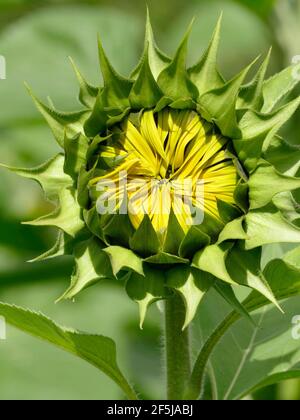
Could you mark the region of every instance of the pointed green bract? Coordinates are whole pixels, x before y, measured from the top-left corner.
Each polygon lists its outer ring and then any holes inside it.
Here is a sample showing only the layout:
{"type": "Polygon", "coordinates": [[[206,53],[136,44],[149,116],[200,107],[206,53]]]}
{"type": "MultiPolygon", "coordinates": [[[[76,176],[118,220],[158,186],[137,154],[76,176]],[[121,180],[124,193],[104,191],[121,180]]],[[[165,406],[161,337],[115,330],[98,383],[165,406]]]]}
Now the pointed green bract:
{"type": "Polygon", "coordinates": [[[300,247],[298,247],[289,252],[284,256],[284,261],[291,266],[296,268],[296,269],[300,270],[300,247]]]}
{"type": "Polygon", "coordinates": [[[249,237],[245,242],[246,246],[246,249],[252,249],[263,245],[275,243],[300,243],[300,229],[285,219],[279,210],[276,209],[274,205],[255,211],[249,212],[246,217],[247,233],[249,237]]]}
{"type": "Polygon", "coordinates": [[[113,276],[109,259],[107,254],[103,250],[103,246],[100,241],[93,238],[75,245],[74,254],[76,263],[76,267],[71,279],[71,283],[70,287],[59,300],[64,299],[72,299],[80,292],[100,280],[112,278],[113,276]]]}
{"type": "Polygon", "coordinates": [[[167,272],[167,286],[177,291],[183,298],[186,308],[186,318],[183,326],[183,330],[189,325],[194,318],[199,305],[206,293],[214,284],[214,279],[210,275],[199,270],[188,267],[177,267],[167,272]]]}
{"type": "Polygon", "coordinates": [[[126,284],[126,290],[130,298],[138,303],[140,315],[140,326],[142,330],[148,308],[151,304],[166,297],[168,293],[166,288],[165,279],[164,273],[160,270],[145,265],[144,270],[144,274],[143,276],[137,273],[132,273],[126,284]]]}
{"type": "Polygon", "coordinates": [[[80,87],[79,99],[82,104],[89,108],[92,108],[95,102],[97,96],[99,92],[99,89],[87,83],[83,76],[77,67],[73,59],[70,56],[70,61],[73,68],[76,76],[78,80],[80,87]]]}
{"type": "Polygon", "coordinates": [[[205,233],[201,231],[201,229],[195,226],[192,226],[181,243],[179,250],[179,255],[184,258],[190,257],[188,258],[190,258],[200,249],[210,244],[210,236],[205,233]]]}
{"type": "Polygon", "coordinates": [[[268,113],[272,112],[277,105],[296,87],[299,82],[299,77],[297,77],[299,73],[300,69],[300,64],[296,64],[285,69],[281,72],[272,77],[266,81],[265,81],[263,89],[264,104],[261,111],[264,113],[268,113]]]}
{"type": "Polygon", "coordinates": [[[275,196],[272,201],[273,201],[274,206],[279,210],[285,220],[295,226],[299,228],[300,228],[300,211],[299,204],[295,199],[292,193],[290,192],[284,192],[275,196]]]}
{"type": "Polygon", "coordinates": [[[273,113],[269,115],[267,114],[260,114],[252,111],[248,111],[240,121],[240,125],[243,135],[243,139],[254,139],[260,136],[264,135],[265,137],[271,132],[273,137],[278,131],[292,116],[299,106],[300,102],[300,98],[297,98],[273,113]]]}
{"type": "Polygon", "coordinates": [[[131,90],[129,98],[132,109],[154,108],[161,98],[162,98],[163,94],[158,85],[151,71],[149,60],[149,45],[148,45],[142,62],[141,67],[136,80],[131,90]]]}
{"type": "Polygon", "coordinates": [[[79,134],[71,138],[65,137],[64,143],[65,155],[65,160],[64,169],[65,173],[70,175],[74,179],[76,180],[81,169],[85,165],[88,148],[89,145],[88,140],[83,134],[79,134]]]}
{"type": "Polygon", "coordinates": [[[184,239],[185,235],[183,231],[173,210],[171,210],[169,218],[168,228],[167,229],[166,236],[163,247],[164,252],[171,254],[178,255],[179,250],[184,239]]]}
{"type": "Polygon", "coordinates": [[[26,224],[36,226],[52,226],[57,227],[61,229],[68,234],[73,237],[86,226],[81,218],[81,210],[76,200],[76,191],[72,188],[63,188],[59,193],[59,203],[57,207],[53,212],[48,215],[43,216],[33,221],[23,223],[26,224]]]}
{"type": "Polygon", "coordinates": [[[150,19],[150,14],[147,8],[147,18],[145,36],[145,49],[141,61],[135,70],[132,72],[131,77],[135,79],[140,72],[146,52],[148,52],[150,70],[155,80],[157,80],[158,76],[162,71],[172,60],[158,48],[154,39],[153,31],[150,19]]]}
{"type": "Polygon", "coordinates": [[[264,82],[266,74],[270,60],[272,48],[269,52],[266,58],[261,66],[254,79],[251,83],[241,89],[239,96],[238,102],[237,104],[239,109],[252,109],[258,111],[262,109],[264,103],[263,90],[264,82]]]}
{"type": "Polygon", "coordinates": [[[112,66],[109,61],[104,51],[100,38],[98,40],[99,53],[99,57],[100,63],[104,84],[103,96],[103,100],[107,107],[123,108],[129,105],[128,97],[132,86],[132,81],[129,80],[117,74],[117,73],[112,66]]]}
{"type": "Polygon", "coordinates": [[[64,141],[65,135],[71,137],[79,134],[80,133],[84,133],[84,129],[83,126],[88,116],[88,112],[84,110],[72,113],[68,113],[60,112],[47,106],[38,99],[35,96],[29,87],[27,85],[27,88],[38,109],[44,117],[51,129],[56,140],[58,144],[62,147],[64,146],[64,141]]]}
{"type": "Polygon", "coordinates": [[[232,285],[237,283],[231,278],[228,272],[225,264],[226,258],[229,252],[233,245],[233,243],[225,243],[220,245],[211,245],[205,248],[204,250],[197,253],[196,254],[193,260],[193,266],[201,270],[211,274],[217,278],[223,281],[232,285]]]}
{"type": "Polygon", "coordinates": [[[200,113],[204,111],[204,116],[208,117],[210,121],[216,122],[223,135],[233,138],[240,138],[241,134],[237,121],[236,112],[236,106],[239,90],[248,72],[252,66],[252,63],[236,77],[219,88],[215,88],[201,96],[199,99],[200,113]]]}
{"type": "Polygon", "coordinates": [[[55,200],[60,192],[62,188],[66,188],[71,187],[73,183],[71,178],[64,170],[65,159],[62,153],[53,158],[48,161],[44,164],[34,168],[18,168],[4,165],[0,165],[6,168],[20,176],[31,179],[36,180],[41,186],[46,196],[50,200],[55,200]]]}
{"type": "Polygon", "coordinates": [[[155,254],[159,251],[160,246],[160,242],[156,233],[153,227],[148,215],[145,214],[143,220],[141,224],[132,237],[130,241],[130,245],[132,249],[140,254],[145,257],[155,254]]]}
{"type": "Polygon", "coordinates": [[[275,167],[277,171],[285,175],[292,176],[296,176],[298,171],[300,167],[300,146],[295,145],[291,145],[278,136],[275,136],[271,141],[268,148],[264,154],[265,159],[275,167]]]}
{"type": "Polygon", "coordinates": [[[29,261],[30,262],[32,263],[62,256],[67,255],[71,255],[73,251],[74,243],[74,238],[66,234],[62,231],[59,231],[56,242],[55,243],[52,248],[47,251],[34,259],[29,261]]]}
{"type": "Polygon", "coordinates": [[[256,290],[268,299],[272,303],[279,307],[276,299],[261,270],[261,249],[257,248],[251,251],[243,251],[237,244],[230,252],[226,261],[226,266],[230,276],[234,281],[235,283],[246,286],[254,290],[256,290]]]}
{"type": "Polygon", "coordinates": [[[111,246],[104,249],[104,252],[109,256],[111,263],[113,272],[115,276],[122,270],[128,269],[135,272],[143,277],[144,272],[142,260],[130,250],[117,246],[111,246]]]}
{"type": "Polygon", "coordinates": [[[218,239],[218,243],[221,243],[230,240],[245,240],[249,238],[244,228],[244,217],[241,217],[241,218],[233,220],[227,223],[226,225],[220,234],[218,239]]]}
{"type": "Polygon", "coordinates": [[[270,165],[262,163],[256,170],[252,175],[249,181],[249,185],[250,189],[249,193],[250,197],[250,208],[255,209],[263,207],[269,203],[275,195],[285,191],[291,191],[300,188],[300,178],[290,177],[279,173],[275,168],[270,165]]]}
{"type": "Polygon", "coordinates": [[[174,58],[170,64],[161,72],[158,78],[158,84],[164,93],[166,97],[170,98],[175,101],[186,99],[197,99],[199,93],[196,87],[189,78],[186,67],[186,63],[187,45],[191,29],[191,26],[190,26],[174,58]]]}
{"type": "Polygon", "coordinates": [[[217,24],[213,37],[209,46],[207,50],[204,54],[199,63],[198,63],[188,71],[192,81],[198,89],[200,96],[209,91],[216,88],[223,86],[224,82],[217,68],[217,57],[220,38],[220,34],[222,19],[222,15],[217,24]]]}

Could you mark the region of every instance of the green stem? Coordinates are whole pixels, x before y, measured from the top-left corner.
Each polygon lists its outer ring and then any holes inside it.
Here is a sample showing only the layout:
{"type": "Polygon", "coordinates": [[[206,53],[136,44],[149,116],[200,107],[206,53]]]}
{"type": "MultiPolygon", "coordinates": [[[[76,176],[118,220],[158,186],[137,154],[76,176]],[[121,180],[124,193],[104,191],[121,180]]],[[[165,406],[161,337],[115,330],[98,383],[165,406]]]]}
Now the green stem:
{"type": "Polygon", "coordinates": [[[218,344],[223,336],[234,322],[239,319],[240,315],[233,312],[221,323],[208,339],[201,350],[199,355],[194,366],[193,371],[184,394],[184,399],[189,400],[197,400],[201,394],[202,390],[202,386],[204,381],[204,377],[208,361],[211,354],[216,345],[218,344]]]}
{"type": "Polygon", "coordinates": [[[168,400],[178,400],[183,399],[184,390],[191,372],[190,351],[190,347],[189,332],[188,328],[183,331],[182,330],[184,323],[186,311],[183,301],[180,296],[176,295],[166,300],[165,313],[165,335],[166,357],[167,379],[167,396],[168,400]]]}

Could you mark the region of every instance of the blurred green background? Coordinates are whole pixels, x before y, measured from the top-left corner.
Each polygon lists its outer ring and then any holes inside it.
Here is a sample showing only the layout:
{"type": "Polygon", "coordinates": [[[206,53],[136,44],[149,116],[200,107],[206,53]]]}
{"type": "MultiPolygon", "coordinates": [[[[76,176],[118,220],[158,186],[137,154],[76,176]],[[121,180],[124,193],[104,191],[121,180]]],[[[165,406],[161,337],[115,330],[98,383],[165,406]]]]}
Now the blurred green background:
{"type": "MultiPolygon", "coordinates": [[[[22,83],[26,80],[40,98],[50,97],[59,109],[72,110],[77,108],[77,83],[66,56],[72,56],[90,82],[99,84],[101,80],[97,59],[96,34],[100,33],[109,57],[120,72],[128,74],[135,65],[142,50],[146,2],[138,0],[0,0],[0,54],[7,59],[7,80],[0,80],[0,161],[17,166],[31,166],[40,164],[56,152],[57,147],[46,124],[35,109],[22,83]]],[[[51,246],[55,236],[52,229],[24,227],[18,222],[32,219],[44,213],[48,206],[44,201],[40,189],[33,182],[21,180],[0,168],[0,300],[42,311],[64,325],[110,336],[117,342],[121,363],[135,384],[139,384],[139,377],[143,378],[143,395],[159,399],[163,394],[164,380],[160,373],[161,333],[159,311],[154,307],[151,311],[143,332],[138,329],[136,305],[126,298],[122,289],[115,284],[101,284],[81,294],[75,303],[53,303],[67,286],[73,263],[66,258],[41,264],[24,263],[51,246]]],[[[300,54],[300,0],[147,0],[160,46],[171,55],[193,15],[197,17],[192,37],[189,61],[196,61],[206,46],[220,12],[224,11],[224,23],[220,59],[223,75],[230,77],[260,53],[264,54],[273,45],[273,56],[270,72],[277,71],[290,64],[293,56],[300,54]]],[[[122,395],[111,381],[83,362],[17,331],[9,328],[7,341],[0,342],[0,399],[119,399],[122,395]]],[[[263,399],[300,399],[300,386],[298,381],[291,381],[259,391],[250,398],[263,399]]],[[[285,129],[287,140],[300,144],[299,112],[285,129]]]]}

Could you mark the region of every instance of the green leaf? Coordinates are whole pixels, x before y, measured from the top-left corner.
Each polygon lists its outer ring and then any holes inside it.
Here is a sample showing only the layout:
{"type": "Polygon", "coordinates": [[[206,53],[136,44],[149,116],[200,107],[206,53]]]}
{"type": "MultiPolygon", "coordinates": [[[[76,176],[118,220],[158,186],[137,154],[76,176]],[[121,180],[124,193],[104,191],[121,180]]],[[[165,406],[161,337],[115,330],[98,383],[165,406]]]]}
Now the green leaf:
{"type": "Polygon", "coordinates": [[[90,198],[88,184],[89,186],[89,181],[93,178],[96,168],[96,163],[88,172],[84,166],[81,167],[81,168],[78,175],[77,186],[77,200],[80,206],[85,209],[90,207],[90,198]]]}
{"type": "Polygon", "coordinates": [[[253,325],[255,325],[253,320],[247,311],[237,298],[234,292],[232,287],[228,284],[220,281],[216,281],[214,285],[214,288],[223,299],[236,311],[243,317],[249,321],[253,325]]]}
{"type": "Polygon", "coordinates": [[[206,273],[199,270],[183,266],[179,266],[172,269],[167,272],[167,286],[177,291],[182,297],[184,301],[186,309],[186,315],[183,330],[191,323],[194,318],[199,305],[201,301],[207,292],[213,285],[215,281],[213,277],[206,273]]]}
{"type": "Polygon", "coordinates": [[[152,255],[157,253],[160,247],[160,242],[149,217],[147,214],[145,214],[142,222],[136,231],[133,235],[130,240],[130,247],[135,251],[145,257],[152,255]]]}
{"type": "Polygon", "coordinates": [[[59,300],[66,299],[72,299],[79,293],[86,288],[103,279],[113,278],[113,275],[109,259],[103,248],[103,244],[95,238],[92,238],[88,240],[77,244],[74,249],[74,255],[76,267],[71,279],[71,285],[59,300]]]}
{"type": "MultiPolygon", "coordinates": [[[[277,319],[272,318],[270,324],[272,332],[265,325],[265,320],[266,310],[260,313],[255,330],[251,329],[250,334],[251,342],[247,341],[247,346],[241,346],[242,349],[247,349],[247,352],[234,352],[235,355],[242,355],[237,369],[229,382],[235,386],[241,374],[245,371],[245,377],[243,382],[249,378],[253,380],[253,373],[262,374],[264,380],[269,375],[272,377],[274,366],[278,366],[286,372],[287,368],[293,370],[293,363],[279,363],[283,360],[283,355],[291,362],[295,353],[290,351],[286,346],[287,342],[298,346],[296,340],[292,340],[291,336],[284,336],[282,346],[277,340],[273,340],[273,347],[267,342],[266,337],[274,337],[274,330],[277,335],[280,330],[279,325],[284,320],[288,322],[288,329],[286,324],[282,330],[285,334],[290,334],[289,328],[291,319],[290,310],[285,303],[283,307],[286,314],[286,318],[276,310],[271,309],[270,311],[277,319]],[[253,370],[253,363],[248,364],[251,369],[251,373],[245,368],[246,364],[253,354],[255,344],[257,336],[265,333],[264,338],[260,337],[259,342],[266,343],[266,347],[263,346],[263,364],[253,370]],[[278,358],[273,358],[276,350],[282,353],[278,358]],[[268,358],[266,355],[265,348],[271,348],[268,358]],[[262,372],[262,365],[267,371],[262,372]]],[[[227,337],[232,335],[231,327],[234,325],[239,328],[236,322],[240,319],[240,315],[236,312],[232,312],[225,319],[221,319],[218,326],[214,326],[210,335],[209,333],[195,364],[185,395],[186,399],[197,399],[200,391],[209,358],[212,354],[216,354],[216,348],[222,353],[221,362],[221,368],[222,376],[225,375],[224,368],[228,366],[226,373],[231,370],[233,357],[233,353],[229,351],[230,359],[224,366],[224,347],[219,345],[221,339],[224,344],[224,335],[228,332],[227,337]]],[[[299,306],[300,284],[300,271],[294,267],[281,260],[273,260],[268,265],[263,273],[271,288],[276,299],[281,301],[296,295],[298,299],[286,301],[291,302],[292,308],[292,316],[298,311],[294,308],[299,306]]],[[[252,312],[268,305],[269,301],[262,295],[254,290],[250,295],[243,303],[246,310],[252,312]]],[[[256,384],[260,383],[261,378],[252,382],[249,389],[241,393],[239,388],[239,395],[235,398],[240,398],[250,392],[256,384]]],[[[233,387],[231,384],[223,396],[216,396],[216,398],[233,398],[232,393],[233,387]]],[[[244,325],[239,331],[238,340],[243,339],[244,336],[243,331],[247,331],[249,326],[244,325]]],[[[205,314],[201,313],[199,317],[200,320],[205,319],[205,314]]],[[[299,256],[300,247],[295,253],[295,257],[299,256]]],[[[234,349],[238,341],[234,337],[234,349]]],[[[221,380],[216,382],[221,385],[225,383],[221,380]]],[[[215,301],[212,301],[214,306],[215,308],[215,301]]],[[[210,306],[207,311],[211,311],[210,306]]],[[[260,344],[257,344],[256,350],[260,344]]]]}
{"type": "Polygon", "coordinates": [[[144,265],[144,276],[137,273],[132,273],[128,280],[126,285],[126,289],[128,296],[138,304],[140,313],[140,328],[142,329],[149,306],[154,302],[162,299],[166,297],[168,293],[165,284],[165,276],[163,271],[144,265]]]}
{"type": "Polygon", "coordinates": [[[275,195],[282,192],[295,190],[300,188],[300,178],[291,177],[280,173],[272,166],[267,164],[263,162],[255,171],[251,176],[248,183],[250,190],[249,189],[250,205],[250,209],[257,209],[263,207],[269,203],[275,195]]]}
{"type": "Polygon", "coordinates": [[[117,246],[109,246],[111,247],[104,248],[104,252],[109,256],[113,272],[115,276],[121,271],[127,269],[133,271],[138,274],[144,277],[144,273],[143,264],[141,258],[136,255],[135,253],[128,249],[117,246]]]}
{"type": "Polygon", "coordinates": [[[11,305],[0,303],[0,313],[6,320],[11,325],[35,337],[46,341],[86,361],[110,377],[122,390],[129,399],[137,399],[137,396],[119,369],[116,358],[116,347],[114,342],[109,338],[98,335],[91,335],[60,327],[44,315],[11,305]]]}
{"type": "Polygon", "coordinates": [[[171,63],[161,72],[157,80],[159,86],[161,90],[162,90],[166,97],[170,98],[174,101],[185,99],[196,99],[199,95],[198,91],[196,87],[191,81],[188,75],[186,68],[186,61],[187,47],[188,41],[192,27],[192,24],[191,24],[171,63]]]}
{"type": "Polygon", "coordinates": [[[288,67],[281,72],[272,77],[266,81],[265,81],[263,89],[264,103],[262,110],[263,113],[268,113],[274,110],[277,104],[278,104],[296,87],[299,82],[299,78],[294,76],[299,72],[300,64],[299,64],[288,67]]]}
{"type": "Polygon", "coordinates": [[[217,68],[217,57],[220,38],[221,25],[222,21],[222,15],[219,19],[213,35],[212,39],[208,48],[199,62],[188,71],[192,81],[198,89],[200,96],[207,92],[213,89],[218,88],[224,85],[224,82],[217,68]]]}
{"type": "Polygon", "coordinates": [[[299,347],[298,341],[292,338],[291,329],[291,321],[295,315],[299,302],[299,298],[293,298],[282,304],[286,315],[283,315],[271,308],[264,308],[252,315],[257,325],[253,327],[250,323],[242,320],[232,326],[222,338],[222,344],[216,347],[211,358],[211,364],[214,369],[218,400],[239,400],[250,393],[255,388],[260,388],[267,378],[270,383],[279,382],[288,372],[296,374],[300,378],[299,347]]]}
{"type": "Polygon", "coordinates": [[[211,215],[207,212],[205,212],[203,222],[199,225],[195,225],[194,224],[195,228],[202,230],[200,231],[207,235],[211,238],[211,241],[215,241],[217,238],[219,234],[224,227],[224,223],[218,218],[215,217],[211,215]]]}

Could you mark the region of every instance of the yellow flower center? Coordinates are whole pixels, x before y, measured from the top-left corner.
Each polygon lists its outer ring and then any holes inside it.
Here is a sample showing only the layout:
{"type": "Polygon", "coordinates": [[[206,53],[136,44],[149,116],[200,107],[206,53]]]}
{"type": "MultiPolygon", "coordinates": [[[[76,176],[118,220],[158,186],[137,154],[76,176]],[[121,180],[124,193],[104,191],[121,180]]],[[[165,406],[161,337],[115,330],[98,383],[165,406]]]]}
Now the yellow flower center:
{"type": "Polygon", "coordinates": [[[105,191],[105,203],[114,203],[111,208],[115,211],[125,206],[132,224],[137,229],[143,220],[146,213],[149,217],[155,230],[159,234],[166,232],[171,212],[175,214],[184,232],[188,231],[192,224],[201,224],[202,220],[199,214],[207,213],[220,221],[217,203],[218,199],[234,205],[234,192],[237,181],[237,172],[232,160],[226,152],[226,146],[228,139],[214,132],[213,125],[206,122],[194,111],[176,111],[168,108],[156,114],[151,111],[145,111],[140,115],[138,123],[133,123],[131,117],[121,124],[121,130],[114,130],[113,140],[105,146],[101,147],[100,158],[113,160],[116,166],[103,176],[93,179],[92,184],[97,185],[97,189],[105,191]]]}

